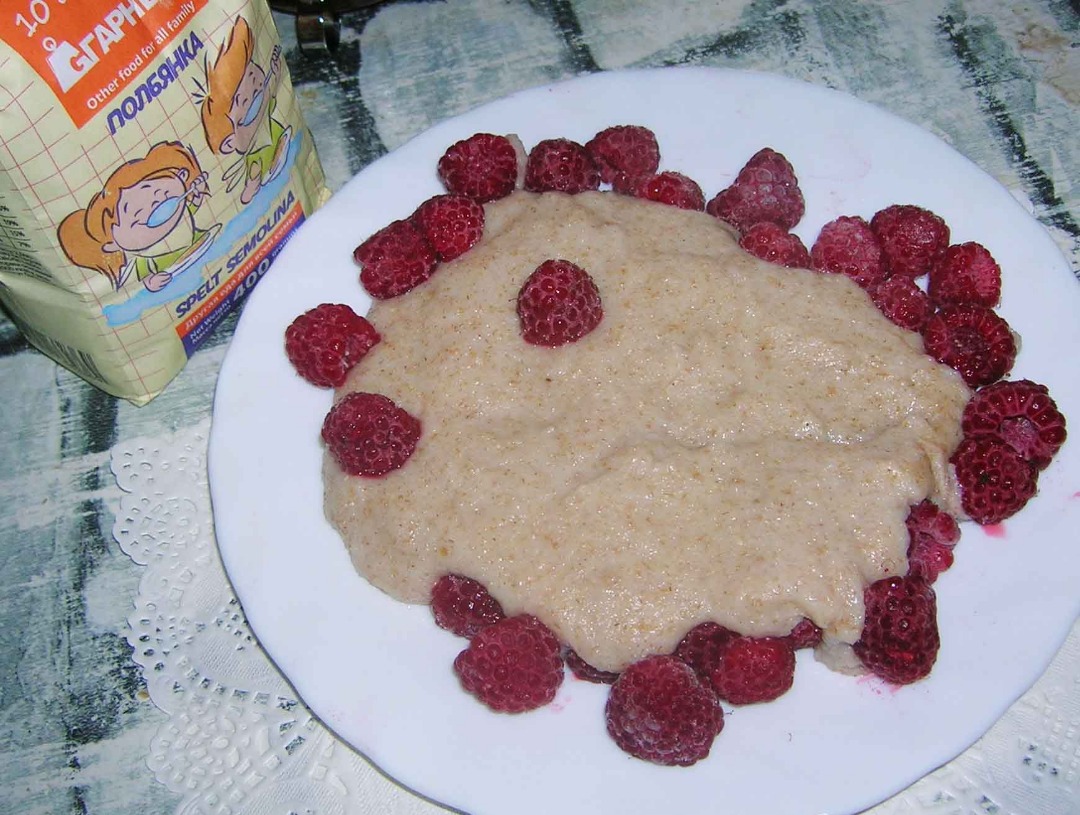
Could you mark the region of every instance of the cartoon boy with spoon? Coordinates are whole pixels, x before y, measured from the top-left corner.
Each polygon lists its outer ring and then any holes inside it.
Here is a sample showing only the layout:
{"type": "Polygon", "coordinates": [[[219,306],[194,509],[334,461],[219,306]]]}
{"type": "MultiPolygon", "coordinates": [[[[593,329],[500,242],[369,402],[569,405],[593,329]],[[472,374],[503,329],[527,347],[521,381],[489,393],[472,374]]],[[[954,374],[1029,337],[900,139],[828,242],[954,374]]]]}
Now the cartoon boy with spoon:
{"type": "Polygon", "coordinates": [[[225,171],[223,179],[229,192],[242,183],[240,199],[243,204],[249,203],[261,187],[277,176],[285,165],[293,128],[282,126],[274,117],[277,87],[281,77],[280,65],[281,59],[280,47],[276,46],[271,54],[268,73],[253,59],[254,40],[250,26],[243,17],[238,17],[213,64],[207,66],[207,91],[202,103],[202,123],[208,146],[216,155],[237,154],[239,158],[225,171]]]}

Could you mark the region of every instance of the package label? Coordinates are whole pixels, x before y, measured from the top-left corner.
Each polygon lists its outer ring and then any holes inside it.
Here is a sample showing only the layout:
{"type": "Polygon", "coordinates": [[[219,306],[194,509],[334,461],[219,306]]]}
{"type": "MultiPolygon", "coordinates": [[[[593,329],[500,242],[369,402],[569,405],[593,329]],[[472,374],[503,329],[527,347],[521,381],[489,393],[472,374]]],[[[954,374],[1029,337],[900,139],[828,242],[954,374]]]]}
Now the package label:
{"type": "Polygon", "coordinates": [[[311,139],[299,111],[265,0],[17,0],[0,12],[0,299],[32,342],[66,366],[110,392],[140,403],[152,397],[265,273],[290,236],[329,195],[311,139]]]}

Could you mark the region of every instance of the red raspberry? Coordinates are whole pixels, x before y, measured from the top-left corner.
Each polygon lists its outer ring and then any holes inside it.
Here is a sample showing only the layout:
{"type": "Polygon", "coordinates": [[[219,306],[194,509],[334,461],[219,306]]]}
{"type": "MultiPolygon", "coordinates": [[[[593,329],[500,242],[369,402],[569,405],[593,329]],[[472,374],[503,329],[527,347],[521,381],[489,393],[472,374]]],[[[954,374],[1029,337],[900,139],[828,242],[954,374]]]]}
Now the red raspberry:
{"type": "Polygon", "coordinates": [[[616,681],[620,674],[616,672],[601,670],[584,661],[573,649],[568,649],[565,654],[565,662],[575,677],[581,680],[599,684],[612,684],[616,681]]]}
{"type": "Polygon", "coordinates": [[[1045,386],[1026,379],[1022,380],[997,382],[978,391],[968,403],[962,417],[962,429],[966,437],[990,437],[1002,440],[1038,469],[1045,469],[1066,439],[1066,421],[1045,386]]]}
{"type": "Polygon", "coordinates": [[[771,221],[789,230],[798,223],[805,211],[805,202],[792,166],[782,154],[770,148],[763,148],[754,155],[739,172],[734,183],[709,201],[706,212],[728,223],[741,233],[760,221],[771,221]]]}
{"type": "Polygon", "coordinates": [[[1036,492],[1038,470],[1005,442],[991,437],[964,438],[949,460],[954,465],[962,509],[975,522],[985,525],[996,524],[1018,512],[1036,492]]]}
{"type": "Polygon", "coordinates": [[[517,311],[524,340],[530,344],[553,347],[576,341],[596,328],[604,315],[598,288],[589,274],[575,264],[565,260],[553,259],[544,262],[529,276],[518,294],[517,311]]]}
{"type": "Polygon", "coordinates": [[[675,656],[659,655],[646,658],[629,666],[611,688],[605,711],[608,733],[622,750],[640,759],[667,766],[689,766],[708,756],[713,741],[723,728],[723,712],[714,694],[697,676],[691,668],[675,656]]]}
{"type": "Polygon", "coordinates": [[[915,282],[912,278],[902,275],[889,278],[871,287],[869,292],[873,301],[887,318],[896,325],[920,333],[933,311],[933,307],[927,295],[915,282]]]}
{"type": "Polygon", "coordinates": [[[930,356],[958,371],[970,388],[975,388],[995,382],[1010,371],[1017,352],[1015,339],[1007,322],[993,311],[983,307],[970,305],[946,306],[929,318],[922,331],[925,350],[930,356]]]}
{"type": "Polygon", "coordinates": [[[689,665],[703,682],[710,683],[713,670],[719,665],[720,656],[724,649],[738,634],[715,622],[707,621],[694,626],[683,638],[674,651],[674,655],[689,665]]]}
{"type": "Polygon", "coordinates": [[[351,475],[377,477],[402,467],[413,453],[421,435],[421,422],[381,394],[354,392],[347,395],[335,404],[324,419],[321,435],[329,450],[343,471],[351,475]]]}
{"type": "Polygon", "coordinates": [[[437,168],[438,175],[449,192],[464,195],[484,203],[509,195],[518,184],[521,158],[514,141],[505,136],[483,133],[478,133],[451,146],[439,160],[437,168]]]}
{"type": "Polygon", "coordinates": [[[791,268],[810,268],[811,260],[808,251],[800,238],[777,224],[767,221],[762,221],[750,227],[740,238],[739,245],[746,252],[770,263],[791,268]]]}
{"type": "Polygon", "coordinates": [[[822,227],[811,249],[812,268],[824,272],[846,274],[864,288],[870,288],[885,279],[885,272],[882,263],[881,247],[869,224],[859,216],[841,216],[822,227]]]}
{"type": "Polygon", "coordinates": [[[593,160],[599,172],[601,181],[612,184],[617,191],[625,192],[633,188],[639,179],[650,176],[657,172],[660,156],[657,140],[652,131],[645,127],[633,125],[622,125],[605,128],[585,144],[585,149],[593,160]]]}
{"type": "Polygon", "coordinates": [[[960,537],[960,529],[955,519],[927,498],[910,508],[906,523],[909,535],[909,544],[907,555],[909,566],[907,575],[920,577],[932,584],[939,575],[953,564],[953,549],[960,537]]]}
{"type": "Polygon", "coordinates": [[[985,247],[975,241],[949,246],[929,271],[927,291],[935,305],[972,304],[992,308],[999,303],[1001,291],[1001,271],[997,262],[985,247]]]}
{"type": "Polygon", "coordinates": [[[348,373],[380,339],[378,332],[365,318],[358,315],[346,304],[321,304],[297,317],[285,331],[285,348],[287,356],[300,375],[309,382],[320,387],[338,387],[343,383],[348,373]]]}
{"type": "Polygon", "coordinates": [[[931,585],[921,578],[893,576],[881,579],[868,586],[864,592],[865,614],[862,636],[853,646],[855,653],[866,668],[876,675],[894,684],[909,684],[928,675],[935,662],[940,643],[937,622],[936,595],[931,585]]]}
{"type": "Polygon", "coordinates": [[[791,642],[783,637],[753,637],[741,636],[733,639],[721,652],[719,664],[711,674],[711,683],[719,698],[740,705],[774,700],[789,690],[793,683],[795,664],[795,655],[791,642]]]}
{"type": "Polygon", "coordinates": [[[926,209],[912,205],[892,205],[877,212],[871,220],[870,225],[880,241],[886,272],[891,275],[900,274],[915,278],[927,273],[949,244],[949,229],[943,219],[926,209]]]}
{"type": "Polygon", "coordinates": [[[371,297],[378,299],[386,299],[401,295],[427,280],[434,272],[438,263],[435,251],[424,235],[409,220],[398,220],[379,230],[355,249],[353,258],[361,265],[360,282],[371,297]]]}
{"type": "Polygon", "coordinates": [[[554,191],[572,194],[598,189],[600,182],[600,174],[593,160],[582,145],[568,139],[558,138],[540,141],[530,152],[526,164],[524,185],[526,190],[537,192],[547,192],[554,191]]]}
{"type": "Polygon", "coordinates": [[[483,233],[485,214],[483,206],[474,199],[458,194],[446,194],[433,197],[421,204],[413,214],[411,220],[428,241],[440,261],[449,261],[462,255],[479,241],[483,233]]]}
{"type": "Polygon", "coordinates": [[[505,618],[484,628],[475,635],[466,649],[459,653],[454,662],[454,668],[465,690],[496,712],[519,713],[538,708],[552,701],[563,680],[564,674],[560,643],[550,629],[534,616],[528,614],[505,618]]]}
{"type": "Polygon", "coordinates": [[[823,641],[823,630],[807,617],[798,622],[787,636],[788,641],[793,649],[814,648],[823,641]]]}
{"type": "Polygon", "coordinates": [[[485,586],[473,579],[455,574],[448,574],[439,578],[432,587],[431,600],[431,609],[437,625],[459,636],[471,638],[484,628],[495,623],[505,616],[500,603],[490,595],[485,586]]]}
{"type": "Polygon", "coordinates": [[[701,187],[692,179],[681,173],[670,171],[666,171],[655,175],[644,177],[634,186],[632,194],[637,197],[693,211],[704,211],[705,199],[701,187]]]}

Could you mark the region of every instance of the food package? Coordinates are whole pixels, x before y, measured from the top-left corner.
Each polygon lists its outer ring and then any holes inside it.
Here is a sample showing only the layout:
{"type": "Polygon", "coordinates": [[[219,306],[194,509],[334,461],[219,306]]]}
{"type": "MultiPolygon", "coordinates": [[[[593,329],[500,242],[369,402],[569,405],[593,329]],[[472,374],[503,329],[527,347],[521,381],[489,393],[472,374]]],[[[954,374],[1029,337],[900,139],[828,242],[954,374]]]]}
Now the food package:
{"type": "Polygon", "coordinates": [[[248,294],[301,223],[329,197],[310,133],[305,127],[282,55],[273,19],[265,0],[11,0],[0,18],[0,302],[30,343],[78,375],[111,394],[142,405],[160,392],[223,318],[248,294]]]}

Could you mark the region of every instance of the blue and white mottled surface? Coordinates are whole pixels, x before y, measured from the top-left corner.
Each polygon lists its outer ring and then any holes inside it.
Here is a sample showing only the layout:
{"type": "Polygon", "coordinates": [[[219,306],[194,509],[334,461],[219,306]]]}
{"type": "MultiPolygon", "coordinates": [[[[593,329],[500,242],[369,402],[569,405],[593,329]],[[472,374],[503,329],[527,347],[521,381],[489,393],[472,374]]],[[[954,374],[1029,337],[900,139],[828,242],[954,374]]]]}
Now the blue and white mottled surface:
{"type": "MultiPolygon", "coordinates": [[[[291,19],[278,15],[290,68],[332,187],[430,125],[515,90],[599,70],[681,64],[713,65],[770,71],[847,91],[937,133],[1027,202],[1080,274],[1080,217],[1076,184],[1080,174],[1080,18],[1076,1],[914,0],[791,0],[502,0],[402,0],[346,16],[341,47],[333,57],[306,58],[294,46],[291,19]]],[[[152,704],[124,634],[142,570],[119,550],[111,534],[119,490],[109,468],[110,451],[128,439],[166,434],[195,426],[209,415],[215,380],[235,319],[227,321],[162,396],[140,409],[94,390],[29,347],[5,317],[0,326],[0,618],[0,813],[140,815],[175,812],[181,799],[159,784],[146,767],[149,743],[165,715],[152,704]]],[[[1049,771],[1077,774],[1077,756],[1065,755],[1049,771]]],[[[968,813],[940,801],[926,803],[926,813],[968,813]]]]}

